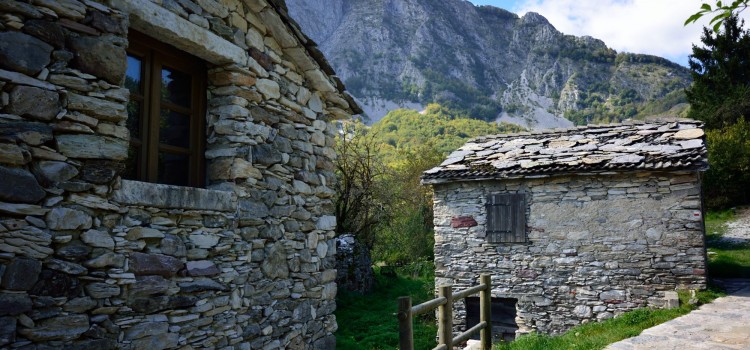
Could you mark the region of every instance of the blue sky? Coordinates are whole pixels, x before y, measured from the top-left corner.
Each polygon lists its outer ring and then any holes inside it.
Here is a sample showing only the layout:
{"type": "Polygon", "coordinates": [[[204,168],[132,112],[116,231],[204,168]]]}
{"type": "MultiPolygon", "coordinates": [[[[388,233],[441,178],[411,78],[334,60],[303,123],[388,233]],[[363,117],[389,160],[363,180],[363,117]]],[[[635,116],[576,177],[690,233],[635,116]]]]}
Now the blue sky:
{"type": "Polygon", "coordinates": [[[515,12],[519,9],[519,4],[524,2],[520,0],[468,0],[476,5],[491,5],[497,7],[503,8],[510,11],[515,12]]]}
{"type": "MultiPolygon", "coordinates": [[[[608,46],[620,52],[629,52],[649,54],[665,57],[686,67],[688,55],[692,52],[692,44],[699,44],[702,27],[708,21],[683,27],[684,20],[697,11],[701,4],[702,0],[468,0],[476,5],[490,5],[503,8],[521,15],[529,11],[537,12],[546,17],[560,32],[579,36],[587,35],[603,40],[608,46]]],[[[750,23],[750,11],[745,11],[742,16],[750,23]]]]}

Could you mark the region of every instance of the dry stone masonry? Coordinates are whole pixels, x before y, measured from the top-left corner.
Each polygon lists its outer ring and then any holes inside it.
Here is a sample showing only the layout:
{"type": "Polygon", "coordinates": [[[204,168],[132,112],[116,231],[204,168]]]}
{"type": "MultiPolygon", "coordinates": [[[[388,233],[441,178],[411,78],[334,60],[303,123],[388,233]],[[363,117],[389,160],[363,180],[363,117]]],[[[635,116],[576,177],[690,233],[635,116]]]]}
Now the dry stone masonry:
{"type": "Polygon", "coordinates": [[[264,0],[6,0],[0,1],[0,302],[0,348],[29,349],[334,349],[336,276],[332,191],[335,129],[328,121],[360,112],[314,44],[288,18],[284,1],[264,0]],[[129,31],[136,30],[208,62],[206,131],[206,188],[177,187],[121,179],[130,137],[127,127],[129,92],[124,86],[129,31]]]}
{"type": "MultiPolygon", "coordinates": [[[[440,166],[424,173],[422,181],[434,187],[436,285],[453,284],[456,289],[477,285],[480,273],[492,273],[493,297],[514,301],[517,312],[515,318],[519,334],[534,330],[546,333],[560,333],[580,323],[607,319],[634,308],[664,305],[665,292],[683,289],[705,289],[705,255],[700,172],[706,168],[706,152],[700,123],[687,122],[594,126],[572,129],[477,138],[455,152],[440,166]],[[505,193],[525,196],[525,243],[487,243],[488,196],[505,193]]],[[[456,304],[456,331],[463,330],[466,316],[465,305],[456,304]]]]}

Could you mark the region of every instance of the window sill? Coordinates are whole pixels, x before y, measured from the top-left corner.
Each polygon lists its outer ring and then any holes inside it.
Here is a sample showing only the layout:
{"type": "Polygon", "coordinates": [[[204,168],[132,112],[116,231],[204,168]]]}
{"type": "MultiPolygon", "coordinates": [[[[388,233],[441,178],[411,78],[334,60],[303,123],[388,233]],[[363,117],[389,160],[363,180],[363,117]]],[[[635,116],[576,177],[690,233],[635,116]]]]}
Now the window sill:
{"type": "Polygon", "coordinates": [[[210,210],[232,212],[236,211],[237,207],[237,198],[235,194],[231,192],[160,184],[129,180],[122,179],[120,188],[113,193],[112,200],[119,203],[127,205],[136,205],[161,208],[203,210],[210,210]]]}

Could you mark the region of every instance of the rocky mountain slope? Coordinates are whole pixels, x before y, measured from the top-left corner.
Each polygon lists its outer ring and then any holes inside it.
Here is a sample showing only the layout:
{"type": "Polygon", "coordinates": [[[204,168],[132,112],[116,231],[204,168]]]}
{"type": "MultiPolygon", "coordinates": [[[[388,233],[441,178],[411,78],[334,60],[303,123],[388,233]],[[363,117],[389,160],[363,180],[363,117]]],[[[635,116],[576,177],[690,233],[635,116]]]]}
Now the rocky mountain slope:
{"type": "Polygon", "coordinates": [[[400,107],[419,109],[432,101],[461,110],[478,119],[508,121],[536,129],[625,119],[635,116],[653,102],[664,112],[682,101],[682,89],[690,83],[687,69],[659,57],[615,52],[593,37],[577,37],[560,33],[540,14],[528,13],[521,17],[507,11],[489,6],[477,7],[465,0],[286,0],[289,11],[307,34],[317,42],[349,90],[359,101],[372,121],[378,120],[390,110],[400,107]]]}

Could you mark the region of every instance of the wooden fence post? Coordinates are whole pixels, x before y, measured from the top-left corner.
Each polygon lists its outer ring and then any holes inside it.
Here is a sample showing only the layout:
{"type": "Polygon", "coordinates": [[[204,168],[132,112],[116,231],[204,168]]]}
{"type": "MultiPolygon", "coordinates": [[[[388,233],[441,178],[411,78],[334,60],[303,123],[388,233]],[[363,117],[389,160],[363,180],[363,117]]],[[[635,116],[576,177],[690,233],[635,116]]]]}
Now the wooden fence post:
{"type": "Polygon", "coordinates": [[[492,342],[492,332],[491,309],[491,292],[492,288],[491,283],[491,276],[488,274],[482,274],[480,277],[480,284],[484,285],[487,287],[480,292],[480,322],[486,322],[487,326],[480,331],[481,350],[491,350],[492,342]]]}
{"type": "Polygon", "coordinates": [[[452,343],[453,338],[452,333],[452,323],[453,319],[452,314],[452,286],[447,285],[439,287],[439,297],[445,297],[447,302],[439,307],[438,319],[439,331],[438,329],[439,339],[439,344],[446,344],[446,350],[453,350],[452,343]]]}
{"type": "Polygon", "coordinates": [[[399,298],[399,307],[397,316],[399,320],[399,334],[400,350],[414,350],[413,339],[412,314],[411,312],[412,304],[411,297],[406,296],[399,298]]]}

